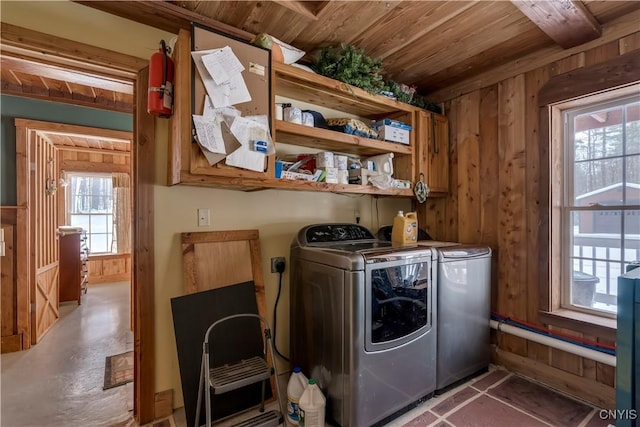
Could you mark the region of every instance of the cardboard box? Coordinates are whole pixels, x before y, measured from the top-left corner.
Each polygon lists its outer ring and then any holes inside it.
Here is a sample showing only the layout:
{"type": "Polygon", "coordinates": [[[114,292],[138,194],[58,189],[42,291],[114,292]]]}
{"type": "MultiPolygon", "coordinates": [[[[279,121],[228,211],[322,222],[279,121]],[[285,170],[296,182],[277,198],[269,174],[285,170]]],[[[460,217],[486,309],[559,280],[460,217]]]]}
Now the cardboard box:
{"type": "Polygon", "coordinates": [[[385,126],[381,126],[377,129],[378,133],[378,139],[383,140],[400,143],[406,145],[410,145],[410,131],[406,129],[402,129],[397,127],[388,125],[383,125],[385,126]]]}

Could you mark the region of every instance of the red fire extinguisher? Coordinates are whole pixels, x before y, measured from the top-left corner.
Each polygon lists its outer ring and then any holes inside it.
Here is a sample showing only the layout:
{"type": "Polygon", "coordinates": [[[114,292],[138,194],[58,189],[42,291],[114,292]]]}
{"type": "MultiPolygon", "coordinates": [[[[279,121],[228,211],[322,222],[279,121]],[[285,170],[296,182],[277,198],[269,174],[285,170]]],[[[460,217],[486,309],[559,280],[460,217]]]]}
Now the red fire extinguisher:
{"type": "Polygon", "coordinates": [[[150,57],[149,71],[148,105],[147,110],[149,114],[161,117],[170,117],[172,113],[173,101],[173,89],[174,67],[173,60],[169,57],[170,49],[166,45],[164,40],[160,40],[160,49],[150,57]]]}

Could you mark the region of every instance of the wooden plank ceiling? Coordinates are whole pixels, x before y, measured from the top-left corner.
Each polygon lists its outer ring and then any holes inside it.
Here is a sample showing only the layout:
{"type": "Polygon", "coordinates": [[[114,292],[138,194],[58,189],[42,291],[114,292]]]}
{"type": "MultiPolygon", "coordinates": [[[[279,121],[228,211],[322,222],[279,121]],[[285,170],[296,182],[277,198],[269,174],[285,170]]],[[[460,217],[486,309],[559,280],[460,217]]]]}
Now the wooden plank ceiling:
{"type": "Polygon", "coordinates": [[[40,133],[54,145],[59,149],[66,149],[76,151],[92,151],[96,150],[105,151],[110,151],[124,153],[129,153],[131,150],[131,141],[127,139],[102,137],[83,134],[49,132],[41,131],[40,133]]]}
{"type": "MultiPolygon", "coordinates": [[[[417,86],[419,92],[426,95],[437,92],[533,53],[555,47],[560,50],[570,48],[598,38],[611,22],[626,15],[640,13],[640,1],[555,0],[471,1],[311,1],[278,0],[274,1],[137,1],[78,1],[85,5],[177,33],[179,28],[187,28],[192,21],[210,25],[240,38],[249,39],[253,34],[268,33],[307,52],[302,62],[310,62],[319,48],[349,43],[364,49],[368,55],[382,59],[386,78],[417,86]]],[[[119,90],[111,80],[109,87],[98,84],[86,75],[55,74],[51,69],[33,70],[33,64],[16,57],[6,62],[3,55],[2,70],[2,92],[55,96],[103,105],[106,109],[131,108],[132,92],[119,90]]]]}

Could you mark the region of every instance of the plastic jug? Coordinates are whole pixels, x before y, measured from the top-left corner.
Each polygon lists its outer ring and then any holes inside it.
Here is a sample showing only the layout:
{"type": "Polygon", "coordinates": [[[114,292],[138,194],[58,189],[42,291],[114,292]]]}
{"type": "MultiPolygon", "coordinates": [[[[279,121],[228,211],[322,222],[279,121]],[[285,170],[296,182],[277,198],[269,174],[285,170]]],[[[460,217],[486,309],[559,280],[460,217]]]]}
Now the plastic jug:
{"type": "Polygon", "coordinates": [[[287,418],[290,423],[294,425],[299,425],[299,401],[308,383],[307,377],[301,372],[301,367],[294,367],[292,375],[290,377],[287,388],[287,418]]]}
{"type": "Polygon", "coordinates": [[[300,411],[300,418],[299,425],[306,427],[325,427],[325,409],[326,401],[322,392],[316,383],[315,379],[309,379],[308,384],[300,399],[299,405],[300,411]]]}
{"type": "Polygon", "coordinates": [[[375,171],[389,175],[393,175],[393,163],[394,153],[386,153],[388,154],[383,154],[367,158],[366,160],[373,162],[375,171]]]}
{"type": "Polygon", "coordinates": [[[409,212],[405,215],[403,215],[403,211],[399,211],[393,222],[392,233],[392,243],[403,245],[409,244],[417,242],[417,230],[418,232],[417,216],[415,212],[409,212]]]}

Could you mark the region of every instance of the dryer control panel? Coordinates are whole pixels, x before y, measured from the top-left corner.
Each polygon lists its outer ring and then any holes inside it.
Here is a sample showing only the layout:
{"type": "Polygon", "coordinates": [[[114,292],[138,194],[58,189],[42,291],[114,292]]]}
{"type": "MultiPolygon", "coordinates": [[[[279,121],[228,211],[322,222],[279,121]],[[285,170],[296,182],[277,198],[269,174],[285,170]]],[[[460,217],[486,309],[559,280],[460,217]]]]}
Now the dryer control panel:
{"type": "Polygon", "coordinates": [[[310,226],[305,230],[304,237],[307,244],[316,243],[343,242],[370,240],[376,240],[373,234],[366,228],[357,224],[321,224],[310,226]]]}

